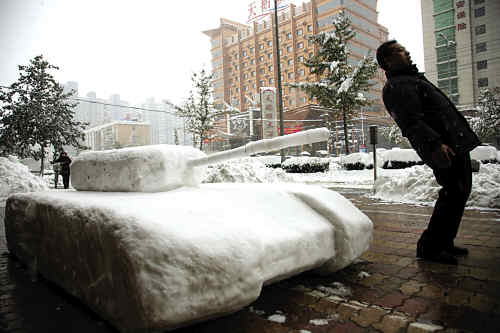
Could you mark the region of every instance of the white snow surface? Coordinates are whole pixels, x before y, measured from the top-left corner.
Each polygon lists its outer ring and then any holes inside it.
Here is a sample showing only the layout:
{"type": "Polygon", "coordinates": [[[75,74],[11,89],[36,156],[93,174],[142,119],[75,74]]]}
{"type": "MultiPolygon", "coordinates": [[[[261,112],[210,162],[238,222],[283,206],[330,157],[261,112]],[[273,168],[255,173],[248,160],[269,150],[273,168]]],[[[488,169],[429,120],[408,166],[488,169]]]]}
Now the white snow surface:
{"type": "Polygon", "coordinates": [[[170,190],[185,185],[197,185],[201,182],[205,175],[204,167],[186,167],[187,160],[204,157],[207,155],[194,147],[186,146],[161,144],[102,151],[84,152],[72,161],[71,168],[71,184],[76,190],[90,191],[153,192],[170,190]]]}
{"type": "Polygon", "coordinates": [[[31,192],[48,190],[48,185],[43,179],[34,175],[30,172],[28,167],[20,163],[18,159],[14,157],[4,158],[6,157],[0,157],[0,202],[5,201],[8,196],[15,193],[31,192]]]}
{"type": "MultiPolygon", "coordinates": [[[[399,170],[399,177],[392,177],[384,176],[378,177],[374,185],[375,193],[373,197],[389,201],[411,203],[432,204],[438,197],[438,192],[441,187],[436,181],[432,171],[428,166],[413,166],[415,167],[399,170]]],[[[479,172],[473,174],[472,191],[467,203],[467,207],[477,207],[500,208],[500,164],[481,164],[479,172]]]]}
{"type": "Polygon", "coordinates": [[[329,273],[347,266],[367,250],[371,242],[373,226],[368,217],[337,192],[310,185],[283,183],[253,184],[227,184],[203,184],[198,187],[183,187],[172,191],[155,193],[123,192],[53,191],[17,194],[10,196],[7,204],[12,215],[5,218],[9,240],[23,239],[23,242],[9,242],[9,250],[28,262],[34,255],[39,270],[67,290],[74,293],[121,329],[165,329],[179,326],[237,310],[253,302],[259,295],[263,285],[315,268],[321,273],[329,273]],[[126,294],[122,291],[111,292],[121,286],[127,286],[126,294]],[[134,309],[138,314],[122,313],[134,309]],[[99,260],[95,259],[95,251],[99,252],[99,260]]]}
{"type": "Polygon", "coordinates": [[[472,159],[475,159],[480,161],[493,160],[497,160],[498,155],[499,153],[494,146],[479,146],[472,150],[470,154],[470,155],[472,159]]]}
{"type": "Polygon", "coordinates": [[[290,182],[292,178],[280,168],[276,169],[269,168],[264,164],[260,158],[245,158],[241,159],[233,160],[227,162],[219,163],[207,167],[207,173],[203,181],[205,183],[221,183],[225,182],[244,183],[259,183],[282,182],[290,182]]]}
{"type": "Polygon", "coordinates": [[[415,150],[411,149],[391,148],[393,149],[383,151],[382,155],[385,162],[386,161],[411,162],[419,162],[422,160],[421,159],[418,155],[415,150]]]}

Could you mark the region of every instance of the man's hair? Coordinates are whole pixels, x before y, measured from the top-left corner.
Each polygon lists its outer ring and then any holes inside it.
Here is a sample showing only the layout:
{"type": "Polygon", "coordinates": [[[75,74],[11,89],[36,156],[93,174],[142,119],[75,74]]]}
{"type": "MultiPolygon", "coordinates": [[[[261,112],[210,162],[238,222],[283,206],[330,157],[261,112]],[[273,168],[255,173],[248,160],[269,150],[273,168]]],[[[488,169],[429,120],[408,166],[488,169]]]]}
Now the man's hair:
{"type": "Polygon", "coordinates": [[[383,43],[377,48],[376,57],[377,61],[379,65],[382,69],[387,70],[388,68],[385,59],[392,54],[391,46],[398,42],[395,40],[390,40],[383,43]]]}

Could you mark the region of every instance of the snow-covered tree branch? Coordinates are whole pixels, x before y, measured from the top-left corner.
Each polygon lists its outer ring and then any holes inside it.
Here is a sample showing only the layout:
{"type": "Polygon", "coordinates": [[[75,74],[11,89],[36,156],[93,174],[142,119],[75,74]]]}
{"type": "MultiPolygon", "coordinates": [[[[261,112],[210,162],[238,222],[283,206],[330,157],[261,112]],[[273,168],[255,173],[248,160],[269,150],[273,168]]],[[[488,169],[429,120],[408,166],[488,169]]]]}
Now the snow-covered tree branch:
{"type": "Polygon", "coordinates": [[[482,141],[488,141],[493,136],[498,134],[500,130],[500,87],[496,87],[491,89],[485,89],[480,92],[479,101],[476,114],[473,116],[468,118],[472,128],[482,141]]]}

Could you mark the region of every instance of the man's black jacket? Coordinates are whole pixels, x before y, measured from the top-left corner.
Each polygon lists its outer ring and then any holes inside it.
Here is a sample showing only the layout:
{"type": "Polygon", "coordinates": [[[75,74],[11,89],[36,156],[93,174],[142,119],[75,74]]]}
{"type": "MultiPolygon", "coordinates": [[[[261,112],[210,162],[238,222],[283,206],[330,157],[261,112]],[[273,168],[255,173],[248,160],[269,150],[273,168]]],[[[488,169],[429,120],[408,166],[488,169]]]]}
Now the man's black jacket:
{"type": "Polygon", "coordinates": [[[395,72],[386,72],[387,81],[383,89],[383,100],[386,108],[401,130],[403,135],[408,138],[412,146],[425,163],[432,168],[444,168],[448,166],[448,162],[444,159],[444,155],[439,152],[442,143],[448,145],[455,153],[462,154],[469,152],[482,143],[473,131],[464,116],[458,111],[452,101],[412,66],[406,70],[395,72]]]}

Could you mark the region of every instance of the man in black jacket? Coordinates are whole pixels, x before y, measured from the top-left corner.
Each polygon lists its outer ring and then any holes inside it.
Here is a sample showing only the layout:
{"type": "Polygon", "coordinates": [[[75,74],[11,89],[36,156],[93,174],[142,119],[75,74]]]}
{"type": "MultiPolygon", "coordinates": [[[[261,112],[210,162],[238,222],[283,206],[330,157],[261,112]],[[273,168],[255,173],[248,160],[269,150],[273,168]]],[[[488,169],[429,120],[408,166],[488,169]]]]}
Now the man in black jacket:
{"type": "Polygon", "coordinates": [[[62,151],[58,159],[54,160],[53,163],[59,163],[61,168],[62,169],[58,172],[62,175],[63,181],[64,189],[68,189],[69,187],[70,171],[70,165],[72,161],[68,156],[66,152],[62,151]]]}
{"type": "Polygon", "coordinates": [[[395,41],[391,40],[380,45],[377,51],[377,62],[386,73],[387,81],[383,89],[383,101],[388,112],[421,158],[433,171],[437,181],[442,186],[427,228],[421,236],[417,244],[417,257],[429,260],[451,264],[457,264],[456,255],[467,255],[469,250],[455,246],[454,242],[471,189],[472,181],[472,172],[469,152],[480,144],[480,140],[472,130],[464,117],[446,95],[424,77],[423,73],[419,73],[405,48],[395,41]]]}

